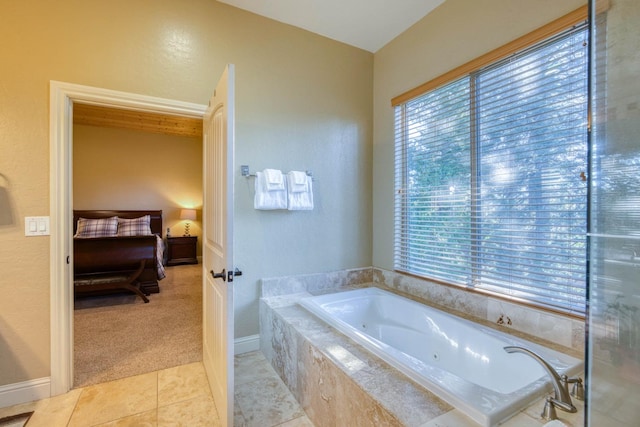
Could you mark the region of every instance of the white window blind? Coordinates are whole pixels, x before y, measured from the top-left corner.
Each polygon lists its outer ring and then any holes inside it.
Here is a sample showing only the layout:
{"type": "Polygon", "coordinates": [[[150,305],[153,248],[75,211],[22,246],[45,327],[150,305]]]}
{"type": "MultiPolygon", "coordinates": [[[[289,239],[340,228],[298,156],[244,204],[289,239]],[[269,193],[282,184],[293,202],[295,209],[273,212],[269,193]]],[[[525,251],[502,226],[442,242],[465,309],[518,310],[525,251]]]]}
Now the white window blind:
{"type": "Polygon", "coordinates": [[[584,179],[587,165],[587,29],[580,27],[396,107],[396,183],[395,268],[400,271],[452,284],[475,288],[562,311],[581,315],[585,310],[587,184],[584,179]]]}

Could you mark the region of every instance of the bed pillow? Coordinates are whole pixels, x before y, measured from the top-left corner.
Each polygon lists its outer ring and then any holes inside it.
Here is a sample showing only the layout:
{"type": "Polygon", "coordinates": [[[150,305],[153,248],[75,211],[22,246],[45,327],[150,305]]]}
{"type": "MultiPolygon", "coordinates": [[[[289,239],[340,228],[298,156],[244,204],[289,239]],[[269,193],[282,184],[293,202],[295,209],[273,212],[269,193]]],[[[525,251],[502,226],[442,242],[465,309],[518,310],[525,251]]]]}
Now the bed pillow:
{"type": "Polygon", "coordinates": [[[146,215],[138,218],[129,219],[123,218],[118,218],[118,223],[117,236],[135,236],[152,235],[150,227],[150,215],[146,215]]]}
{"type": "Polygon", "coordinates": [[[118,228],[118,216],[113,217],[92,219],[82,218],[78,219],[76,235],[75,233],[74,238],[86,238],[109,237],[116,236],[118,228]]]}

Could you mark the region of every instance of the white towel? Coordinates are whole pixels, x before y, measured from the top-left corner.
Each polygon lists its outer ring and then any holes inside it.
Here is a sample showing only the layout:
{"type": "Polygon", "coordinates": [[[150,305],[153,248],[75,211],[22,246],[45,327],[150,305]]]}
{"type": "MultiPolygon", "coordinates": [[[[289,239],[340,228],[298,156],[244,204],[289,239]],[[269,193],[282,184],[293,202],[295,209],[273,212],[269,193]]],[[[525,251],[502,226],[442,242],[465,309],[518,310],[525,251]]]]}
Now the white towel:
{"type": "Polygon", "coordinates": [[[287,174],[287,185],[288,193],[287,197],[288,201],[288,210],[312,210],[314,207],[312,185],[312,177],[308,176],[305,172],[292,171],[287,174]]]}
{"type": "Polygon", "coordinates": [[[308,191],[308,184],[307,186],[308,177],[305,172],[297,171],[292,171],[287,174],[288,191],[291,193],[305,192],[308,191]]]}
{"type": "Polygon", "coordinates": [[[280,170],[270,169],[264,169],[263,171],[265,178],[266,185],[268,190],[285,190],[285,186],[283,174],[280,170]]]}
{"type": "Polygon", "coordinates": [[[262,172],[256,172],[255,185],[254,208],[260,210],[287,209],[287,193],[286,188],[284,185],[284,178],[283,180],[282,189],[269,189],[267,181],[266,174],[262,172]]]}

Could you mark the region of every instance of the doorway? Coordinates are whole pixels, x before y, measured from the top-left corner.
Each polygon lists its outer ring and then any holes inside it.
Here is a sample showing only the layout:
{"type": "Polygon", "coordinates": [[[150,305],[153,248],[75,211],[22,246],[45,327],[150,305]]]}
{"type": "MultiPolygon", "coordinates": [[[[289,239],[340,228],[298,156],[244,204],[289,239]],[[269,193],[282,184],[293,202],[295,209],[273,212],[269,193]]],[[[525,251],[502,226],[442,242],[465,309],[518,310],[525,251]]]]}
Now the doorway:
{"type": "Polygon", "coordinates": [[[202,119],[207,107],[202,105],[84,86],[52,81],[50,88],[50,125],[51,129],[50,202],[51,226],[50,248],[51,302],[51,396],[67,392],[73,385],[73,261],[71,256],[73,247],[72,234],[73,227],[71,218],[73,202],[72,186],[73,168],[72,144],[73,136],[73,103],[150,113],[174,115],[202,119]]]}
{"type": "MultiPolygon", "coordinates": [[[[121,245],[144,241],[158,246],[164,254],[170,255],[168,266],[147,269],[143,277],[144,289],[151,292],[148,304],[132,293],[121,292],[97,295],[74,295],[74,388],[202,361],[202,268],[195,258],[198,245],[203,241],[200,217],[191,224],[189,237],[182,237],[186,222],[180,219],[181,209],[201,210],[203,193],[202,166],[202,120],[74,103],[73,108],[73,151],[72,182],[74,219],[79,209],[90,216],[97,210],[109,209],[108,215],[117,214],[120,218],[139,217],[154,212],[153,229],[162,239],[126,237],[114,244],[121,245]],[[180,251],[194,255],[189,259],[180,259],[180,251]]],[[[86,274],[99,272],[103,262],[89,255],[97,250],[95,239],[74,239],[74,272],[78,273],[78,268],[86,274]],[[89,250],[79,257],[78,245],[89,250]]],[[[117,249],[113,263],[126,262],[117,249]]],[[[111,243],[113,238],[101,243],[111,243]]]]}

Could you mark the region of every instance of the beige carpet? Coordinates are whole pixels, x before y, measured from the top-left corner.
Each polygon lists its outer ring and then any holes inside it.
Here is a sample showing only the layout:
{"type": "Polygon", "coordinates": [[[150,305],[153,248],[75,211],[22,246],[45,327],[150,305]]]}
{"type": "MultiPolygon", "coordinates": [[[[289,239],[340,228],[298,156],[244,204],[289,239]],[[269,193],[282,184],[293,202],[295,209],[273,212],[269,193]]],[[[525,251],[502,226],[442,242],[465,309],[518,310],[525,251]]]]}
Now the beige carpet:
{"type": "Polygon", "coordinates": [[[80,387],[195,362],[202,360],[202,265],[184,265],[165,268],[168,276],[160,282],[160,293],[149,295],[150,302],[146,305],[139,297],[125,294],[97,297],[82,297],[75,300],[74,321],[74,387],[80,387]]]}

